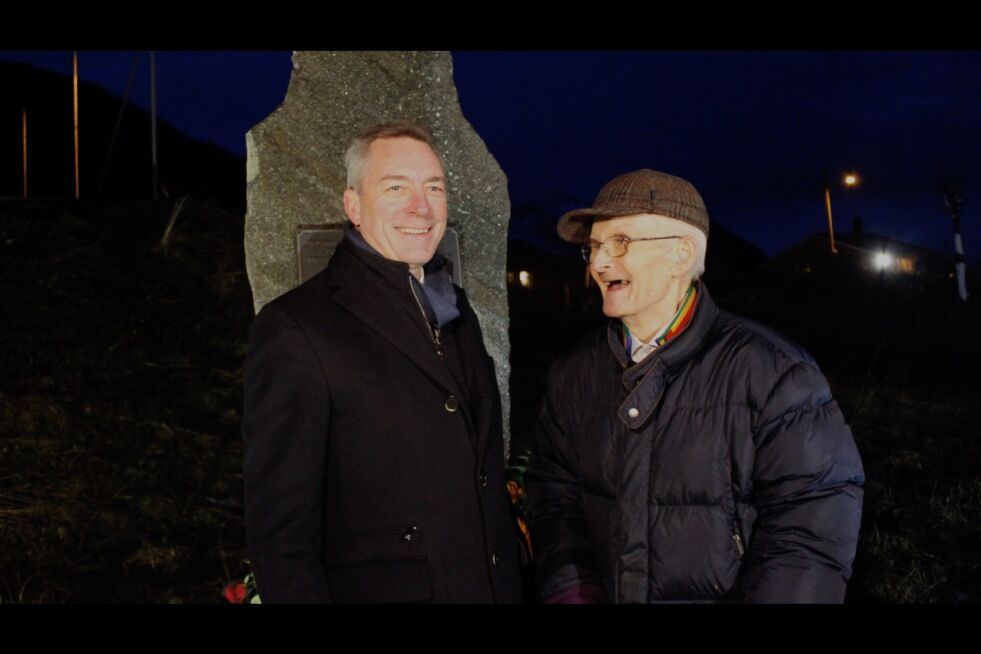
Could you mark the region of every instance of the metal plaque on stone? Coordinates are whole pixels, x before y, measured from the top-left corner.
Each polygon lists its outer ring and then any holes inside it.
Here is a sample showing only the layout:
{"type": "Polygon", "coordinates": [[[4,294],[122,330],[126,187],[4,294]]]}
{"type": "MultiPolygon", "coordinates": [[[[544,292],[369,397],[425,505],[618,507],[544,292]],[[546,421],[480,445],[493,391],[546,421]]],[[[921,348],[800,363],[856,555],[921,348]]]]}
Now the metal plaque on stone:
{"type": "Polygon", "coordinates": [[[451,227],[447,227],[444,235],[436,251],[448,261],[448,267],[453,283],[462,288],[463,284],[462,265],[460,251],[459,233],[451,227]]]}
{"type": "MultiPolygon", "coordinates": [[[[303,225],[299,227],[296,236],[296,247],[298,267],[298,279],[301,284],[307,281],[325,268],[337,245],[343,237],[343,228],[338,226],[303,225]]],[[[459,235],[455,229],[448,227],[437,250],[448,262],[453,284],[463,287],[462,265],[460,251],[459,235]]]]}
{"type": "Polygon", "coordinates": [[[313,226],[300,226],[297,231],[296,240],[299,284],[303,284],[325,268],[337,245],[343,239],[343,227],[313,226]]]}

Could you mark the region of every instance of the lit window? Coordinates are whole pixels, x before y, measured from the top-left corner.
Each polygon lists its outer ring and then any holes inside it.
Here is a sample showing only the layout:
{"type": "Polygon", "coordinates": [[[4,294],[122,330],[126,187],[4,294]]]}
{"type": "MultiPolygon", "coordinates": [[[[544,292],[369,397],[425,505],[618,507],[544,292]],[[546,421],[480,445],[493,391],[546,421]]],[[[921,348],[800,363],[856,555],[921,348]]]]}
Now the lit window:
{"type": "Polygon", "coordinates": [[[530,288],[532,285],[532,274],[528,271],[519,271],[518,276],[520,285],[526,288],[530,288]]]}
{"type": "Polygon", "coordinates": [[[901,272],[906,273],[911,273],[915,272],[915,263],[913,258],[907,257],[897,259],[897,267],[901,272]]]}

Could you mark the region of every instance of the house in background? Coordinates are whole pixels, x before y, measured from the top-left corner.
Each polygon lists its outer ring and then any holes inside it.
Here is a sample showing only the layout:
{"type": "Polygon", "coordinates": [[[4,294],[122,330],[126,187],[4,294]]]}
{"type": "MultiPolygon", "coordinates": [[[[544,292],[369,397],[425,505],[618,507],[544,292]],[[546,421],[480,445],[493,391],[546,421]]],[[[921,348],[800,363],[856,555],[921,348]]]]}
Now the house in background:
{"type": "Polygon", "coordinates": [[[948,280],[953,277],[953,260],[952,255],[921,246],[900,241],[883,235],[865,232],[860,219],[855,219],[853,232],[836,234],[835,241],[837,253],[832,253],[828,233],[815,233],[776,256],[763,266],[761,272],[769,274],[815,274],[837,272],[846,273],[860,271],[867,273],[894,275],[899,279],[918,280],[925,282],[948,280]]]}

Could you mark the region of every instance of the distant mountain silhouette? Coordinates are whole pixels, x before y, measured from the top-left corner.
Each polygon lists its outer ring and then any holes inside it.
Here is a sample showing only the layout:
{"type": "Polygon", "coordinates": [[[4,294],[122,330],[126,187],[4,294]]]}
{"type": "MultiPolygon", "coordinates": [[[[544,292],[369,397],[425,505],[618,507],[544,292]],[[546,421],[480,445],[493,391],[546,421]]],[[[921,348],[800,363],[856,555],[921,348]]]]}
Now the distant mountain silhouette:
{"type": "MultiPolygon", "coordinates": [[[[0,188],[0,196],[22,196],[22,110],[27,112],[28,142],[28,192],[31,197],[74,197],[72,78],[23,64],[0,61],[0,188]]],[[[150,114],[132,105],[126,106],[100,195],[98,191],[121,101],[104,88],[79,80],[79,145],[81,198],[144,199],[152,197],[151,143],[150,114]]],[[[241,213],[245,207],[245,160],[211,143],[202,143],[191,139],[158,117],[158,143],[159,177],[162,186],[170,197],[194,194],[218,199],[228,210],[241,213]]]]}

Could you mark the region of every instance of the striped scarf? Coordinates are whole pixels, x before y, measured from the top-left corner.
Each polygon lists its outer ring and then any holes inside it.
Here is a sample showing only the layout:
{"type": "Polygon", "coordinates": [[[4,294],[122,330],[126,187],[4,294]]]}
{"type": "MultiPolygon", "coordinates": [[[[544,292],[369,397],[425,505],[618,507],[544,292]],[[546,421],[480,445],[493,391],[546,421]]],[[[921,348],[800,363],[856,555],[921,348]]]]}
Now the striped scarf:
{"type": "MultiPolygon", "coordinates": [[[[652,344],[659,348],[679,335],[688,325],[693,317],[698,295],[696,285],[692,284],[689,288],[673,318],[659,334],[652,340],[652,344]]],[[[621,323],[623,343],[628,356],[632,356],[632,337],[628,328],[625,324],[621,323]]]]}

